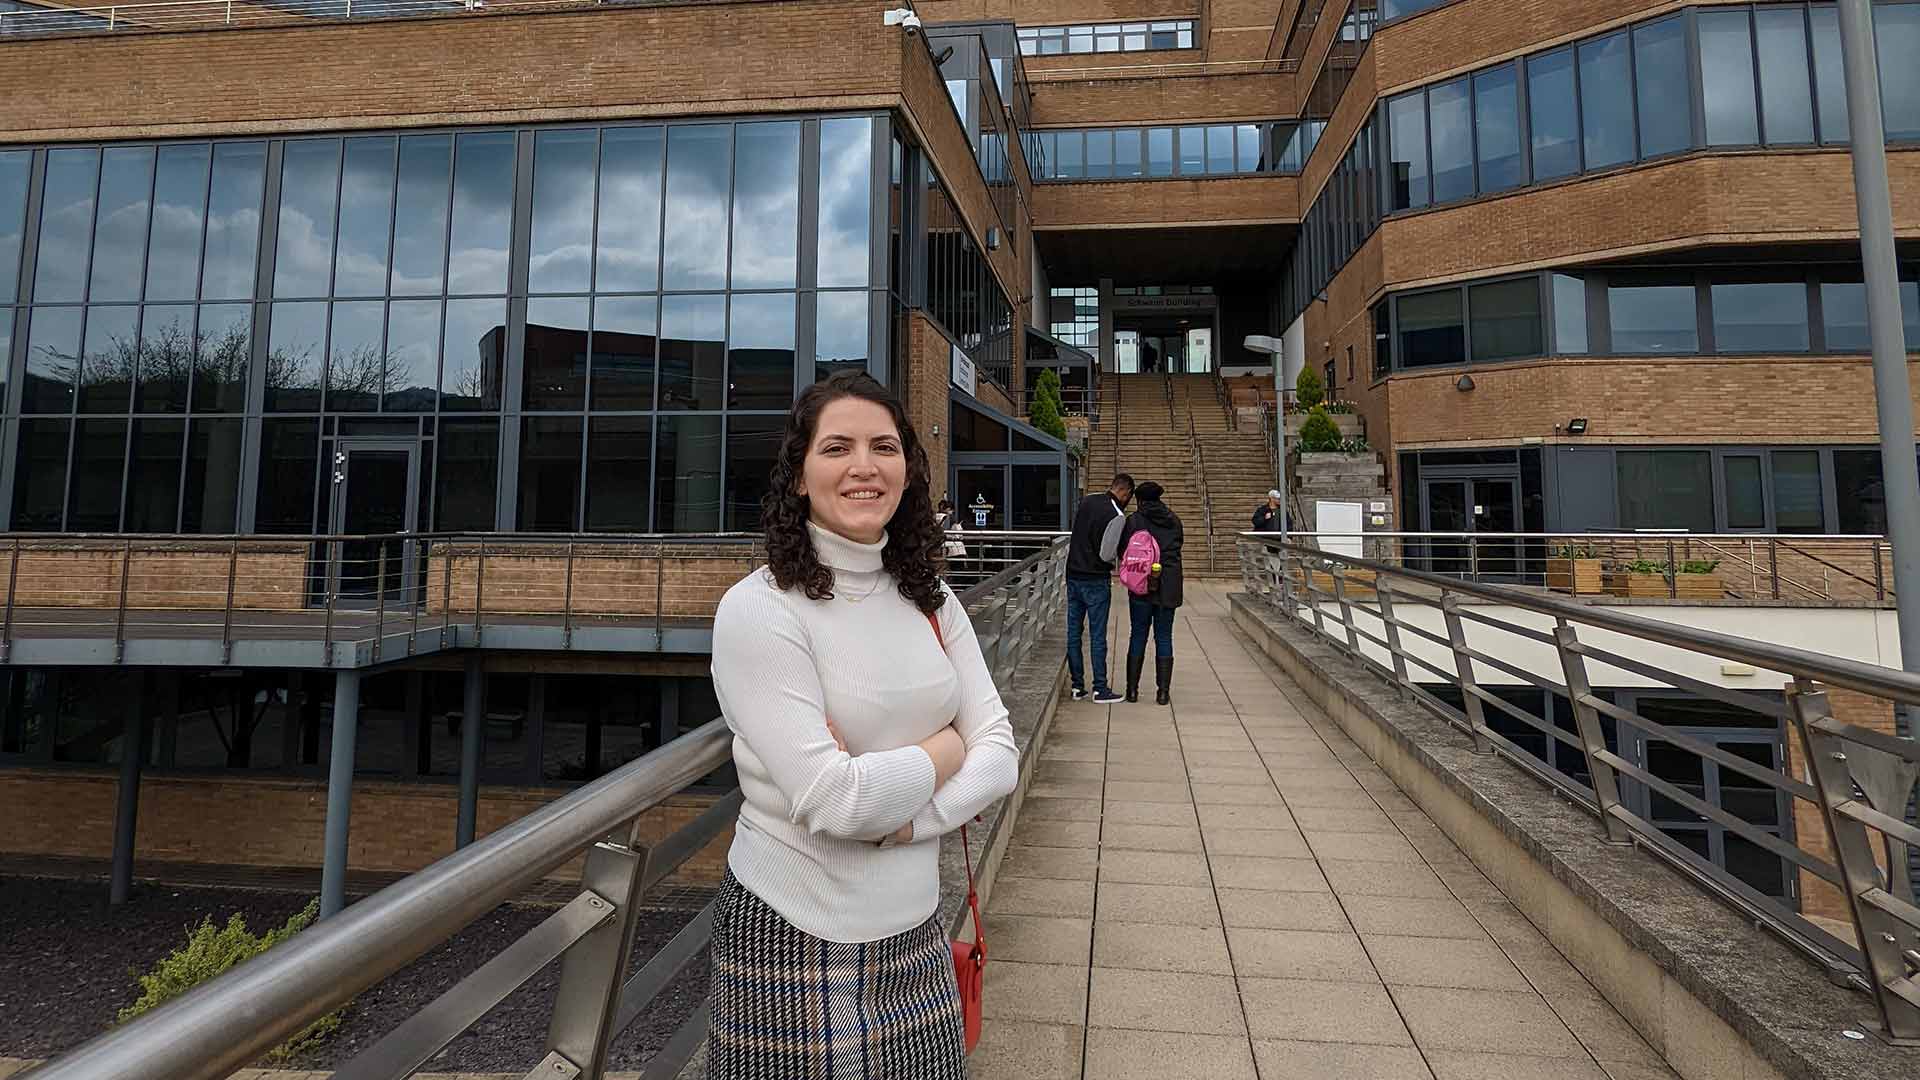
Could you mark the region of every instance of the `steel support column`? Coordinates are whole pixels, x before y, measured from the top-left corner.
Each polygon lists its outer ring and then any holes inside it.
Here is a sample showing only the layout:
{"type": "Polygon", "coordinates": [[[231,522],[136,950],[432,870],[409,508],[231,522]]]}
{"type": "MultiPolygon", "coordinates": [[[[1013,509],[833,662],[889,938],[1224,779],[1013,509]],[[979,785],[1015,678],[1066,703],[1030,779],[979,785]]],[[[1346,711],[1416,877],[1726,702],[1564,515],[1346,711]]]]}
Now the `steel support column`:
{"type": "Polygon", "coordinates": [[[456,833],[456,850],[472,843],[475,837],[483,733],[486,721],[485,676],[479,656],[469,656],[466,661],[462,713],[462,734],[456,833]]]}
{"type": "Polygon", "coordinates": [[[335,673],[335,689],[332,714],[332,731],[325,829],[320,918],[324,919],[344,909],[349,839],[349,823],[354,773],[361,677],[357,671],[341,670],[335,673]]]}
{"type": "Polygon", "coordinates": [[[124,903],[129,897],[132,881],[140,779],[148,740],[144,714],[144,672],[133,672],[132,689],[123,728],[109,902],[116,905],[124,903]]]}

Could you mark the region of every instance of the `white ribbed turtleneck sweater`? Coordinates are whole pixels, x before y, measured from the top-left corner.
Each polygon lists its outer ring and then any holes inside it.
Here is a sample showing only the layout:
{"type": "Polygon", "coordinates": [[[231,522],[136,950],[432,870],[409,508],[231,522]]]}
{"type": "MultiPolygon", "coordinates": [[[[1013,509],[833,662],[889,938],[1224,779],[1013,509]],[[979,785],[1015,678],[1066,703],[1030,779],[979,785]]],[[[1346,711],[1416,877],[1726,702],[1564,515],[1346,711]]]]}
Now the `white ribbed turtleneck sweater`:
{"type": "Polygon", "coordinates": [[[720,705],[734,736],[733,753],[745,799],[728,860],[736,879],[795,926],[817,937],[840,942],[874,941],[915,928],[934,913],[939,897],[938,839],[1014,789],[1019,759],[1006,711],[983,660],[971,623],[952,592],[938,612],[945,652],[926,617],[901,595],[881,562],[885,542],[864,545],[809,524],[815,551],[834,572],[834,597],[819,602],[778,588],[767,570],[756,571],[730,588],[715,618],[712,672],[720,705]],[[917,744],[951,722],[968,746],[964,767],[936,792],[934,763],[917,744]],[[876,845],[911,821],[912,843],[876,845]],[[849,747],[841,752],[826,725],[829,716],[849,747]]]}

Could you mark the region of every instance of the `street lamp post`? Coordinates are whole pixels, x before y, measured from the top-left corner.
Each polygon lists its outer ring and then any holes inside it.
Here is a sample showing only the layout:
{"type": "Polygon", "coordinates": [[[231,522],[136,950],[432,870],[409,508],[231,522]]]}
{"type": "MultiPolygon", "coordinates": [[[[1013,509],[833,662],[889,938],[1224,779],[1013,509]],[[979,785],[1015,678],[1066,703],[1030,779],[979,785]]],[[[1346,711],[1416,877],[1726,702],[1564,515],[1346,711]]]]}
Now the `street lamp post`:
{"type": "Polygon", "coordinates": [[[1287,538],[1290,501],[1287,483],[1287,460],[1284,405],[1285,397],[1285,372],[1283,346],[1281,338],[1265,335],[1250,335],[1245,338],[1244,347],[1250,351],[1268,355],[1273,363],[1276,388],[1276,401],[1275,434],[1277,450],[1276,464],[1277,474],[1275,480],[1277,488],[1281,493],[1281,506],[1279,516],[1280,541],[1284,544],[1287,538]]]}

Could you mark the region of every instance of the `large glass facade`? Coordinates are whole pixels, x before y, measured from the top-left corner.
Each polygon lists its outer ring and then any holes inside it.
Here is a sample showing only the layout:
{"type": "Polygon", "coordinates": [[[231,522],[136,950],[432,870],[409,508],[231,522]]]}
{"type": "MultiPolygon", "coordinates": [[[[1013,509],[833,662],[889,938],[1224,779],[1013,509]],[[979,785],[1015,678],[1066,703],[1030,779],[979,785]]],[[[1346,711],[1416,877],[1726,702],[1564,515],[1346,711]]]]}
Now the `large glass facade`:
{"type": "Polygon", "coordinates": [[[1305,163],[1300,134],[1304,125],[1291,121],[1260,122],[1186,127],[1051,129],[1030,132],[1027,138],[1036,181],[1069,182],[1089,180],[1276,174],[1296,174],[1305,163]]]}
{"type": "Polygon", "coordinates": [[[1191,19],[1173,19],[1148,22],[1032,27],[1020,27],[1017,32],[1020,52],[1025,56],[1069,55],[1183,49],[1196,48],[1195,21],[1191,19]]]}
{"type": "Polygon", "coordinates": [[[369,439],[402,446],[419,500],[407,517],[414,529],[701,531],[756,527],[771,438],[800,388],[832,369],[869,366],[887,326],[870,315],[889,275],[875,260],[875,150],[887,129],[877,116],[465,131],[0,151],[0,348],[18,421],[10,511],[16,529],[310,533],[340,526],[331,463],[369,439]],[[35,170],[44,194],[28,205],[35,170]]]}

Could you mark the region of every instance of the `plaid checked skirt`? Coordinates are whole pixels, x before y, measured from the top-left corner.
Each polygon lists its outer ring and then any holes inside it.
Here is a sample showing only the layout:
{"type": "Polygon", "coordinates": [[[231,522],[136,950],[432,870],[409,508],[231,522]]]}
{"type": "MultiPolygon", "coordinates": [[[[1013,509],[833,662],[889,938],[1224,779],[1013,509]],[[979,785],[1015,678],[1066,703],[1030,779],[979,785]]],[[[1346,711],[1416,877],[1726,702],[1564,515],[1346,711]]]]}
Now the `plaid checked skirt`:
{"type": "Polygon", "coordinates": [[[837,943],[814,937],[792,925],[727,872],[716,901],[712,940],[711,1019],[708,1048],[708,1080],[965,1080],[961,1015],[948,942],[934,918],[912,930],[871,943],[837,943]]]}

